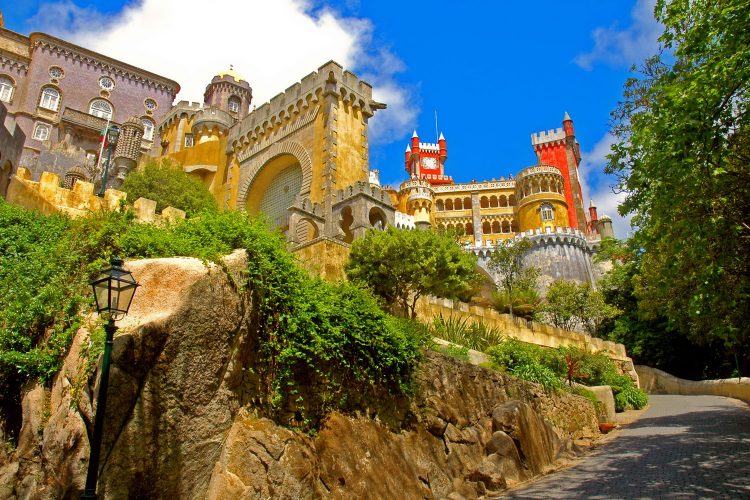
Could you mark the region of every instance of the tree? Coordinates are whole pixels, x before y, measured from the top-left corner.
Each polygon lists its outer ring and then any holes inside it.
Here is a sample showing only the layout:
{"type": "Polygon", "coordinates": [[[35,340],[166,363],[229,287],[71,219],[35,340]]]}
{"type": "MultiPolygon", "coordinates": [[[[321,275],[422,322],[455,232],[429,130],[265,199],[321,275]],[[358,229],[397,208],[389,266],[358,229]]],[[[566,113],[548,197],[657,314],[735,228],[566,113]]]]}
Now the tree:
{"type": "Polygon", "coordinates": [[[600,290],[592,288],[588,283],[578,284],[572,281],[558,280],[551,284],[548,289],[545,303],[541,309],[542,313],[546,320],[557,327],[572,330],[579,326],[592,336],[600,333],[600,329],[603,322],[616,317],[623,312],[615,306],[606,302],[604,296],[600,290]]]}
{"type": "Polygon", "coordinates": [[[165,159],[160,162],[150,161],[144,165],[142,169],[136,170],[127,176],[121,188],[128,194],[128,199],[134,201],[141,197],[147,198],[157,202],[157,212],[169,206],[184,210],[188,218],[204,210],[213,210],[217,208],[215,200],[202,181],[183,172],[179,166],[171,163],[171,161],[165,159]]]}
{"type": "Polygon", "coordinates": [[[531,266],[524,266],[523,258],[533,245],[527,237],[519,240],[509,240],[505,242],[499,242],[490,256],[489,267],[501,276],[499,280],[501,291],[507,292],[509,311],[512,318],[513,315],[513,303],[516,290],[527,290],[535,288],[536,283],[539,273],[538,269],[531,266]]]}
{"type": "Polygon", "coordinates": [[[633,245],[642,255],[633,284],[639,310],[647,318],[666,317],[669,328],[701,344],[723,344],[726,350],[748,358],[750,343],[750,264],[747,254],[750,232],[747,216],[750,212],[750,3],[744,0],[711,1],[707,0],[658,0],[655,10],[656,17],[666,28],[659,40],[666,54],[647,59],[639,76],[626,82],[623,100],[613,114],[615,142],[606,171],[619,175],[618,187],[628,194],[619,211],[632,214],[635,230],[633,245]]]}
{"type": "Polygon", "coordinates": [[[354,241],[351,248],[350,259],[346,267],[347,276],[353,281],[363,284],[381,298],[388,307],[399,306],[402,312],[412,318],[416,317],[415,309],[418,298],[428,294],[448,298],[457,298],[471,291],[479,278],[476,268],[476,257],[462,250],[455,242],[452,237],[432,231],[410,230],[401,230],[390,227],[384,231],[370,230],[361,238],[354,241]]]}

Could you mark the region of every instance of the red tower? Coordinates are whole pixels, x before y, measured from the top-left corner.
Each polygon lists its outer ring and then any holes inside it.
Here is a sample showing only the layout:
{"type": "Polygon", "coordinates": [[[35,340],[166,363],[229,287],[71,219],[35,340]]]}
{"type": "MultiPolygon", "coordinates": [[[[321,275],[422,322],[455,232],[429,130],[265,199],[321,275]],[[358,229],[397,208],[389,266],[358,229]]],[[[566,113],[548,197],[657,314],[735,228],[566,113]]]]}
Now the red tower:
{"type": "Polygon", "coordinates": [[[568,205],[569,223],[571,227],[577,228],[584,233],[588,233],[588,225],[584,209],[582,192],[579,180],[578,169],[581,160],[580,149],[575,137],[573,122],[567,112],[564,116],[562,128],[531,134],[532,145],[537,156],[538,164],[555,166],[561,171],[564,181],[565,198],[568,205]]]}
{"type": "Polygon", "coordinates": [[[416,129],[411,139],[411,144],[407,148],[405,154],[405,168],[410,177],[415,177],[420,179],[424,179],[434,185],[443,184],[453,184],[453,178],[444,174],[444,165],[447,158],[447,143],[442,133],[440,135],[437,143],[424,143],[420,142],[416,129]]]}

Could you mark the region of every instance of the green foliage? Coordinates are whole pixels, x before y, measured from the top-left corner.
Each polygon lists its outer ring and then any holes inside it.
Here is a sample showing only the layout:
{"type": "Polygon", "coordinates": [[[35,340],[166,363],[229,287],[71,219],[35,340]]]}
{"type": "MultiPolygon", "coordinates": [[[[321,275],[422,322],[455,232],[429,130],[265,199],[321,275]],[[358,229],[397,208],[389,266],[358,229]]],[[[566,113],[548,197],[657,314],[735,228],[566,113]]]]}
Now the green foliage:
{"type": "Polygon", "coordinates": [[[532,287],[527,289],[522,282],[521,286],[515,288],[513,293],[512,308],[510,297],[507,291],[496,291],[492,294],[494,306],[500,313],[508,313],[512,310],[514,315],[530,320],[534,319],[537,315],[540,307],[542,304],[542,299],[536,289],[532,287]]]}
{"type": "Polygon", "coordinates": [[[434,319],[432,326],[430,330],[432,335],[448,341],[474,350],[483,351],[492,346],[501,343],[504,335],[500,330],[494,327],[488,326],[482,322],[472,322],[467,318],[463,318],[456,316],[450,316],[446,319],[441,315],[434,319]]]}
{"type": "MultiPolygon", "coordinates": [[[[557,390],[563,387],[565,381],[569,382],[565,386],[572,392],[579,393],[572,385],[573,382],[591,386],[610,385],[616,398],[619,394],[624,393],[619,399],[626,404],[617,407],[619,412],[628,407],[639,409],[647,405],[647,397],[644,392],[636,388],[629,376],[620,373],[613,361],[601,353],[592,354],[575,347],[560,347],[556,349],[545,348],[512,339],[507,339],[499,345],[488,349],[487,353],[491,358],[494,366],[516,377],[542,384],[546,390],[557,390]]],[[[596,399],[593,395],[583,394],[587,397],[596,399]]]]}
{"type": "Polygon", "coordinates": [[[595,394],[591,391],[583,387],[577,386],[569,386],[565,388],[569,392],[576,395],[584,397],[590,401],[591,401],[595,408],[598,414],[604,412],[604,405],[597,398],[595,394]]]}
{"type": "MultiPolygon", "coordinates": [[[[747,221],[750,205],[750,5],[744,0],[712,1],[658,0],[654,13],[665,29],[660,39],[665,55],[648,58],[638,76],[627,81],[622,102],[613,113],[615,142],[607,171],[619,175],[618,187],[628,194],[619,212],[632,215],[635,228],[632,246],[640,253],[632,284],[639,314],[645,320],[663,323],[657,332],[684,338],[713,349],[720,347],[726,360],[736,355],[750,361],[750,260],[747,255],[750,227],[747,221]]],[[[619,334],[640,340],[649,331],[638,329],[619,334]]],[[[646,339],[645,346],[654,343],[654,339],[646,339]]]]}
{"type": "Polygon", "coordinates": [[[472,290],[479,277],[476,271],[476,257],[463,251],[450,236],[432,231],[417,231],[401,230],[390,227],[386,231],[369,230],[364,237],[354,241],[346,271],[350,280],[370,289],[392,310],[399,308],[401,313],[412,318],[416,317],[415,307],[418,299],[426,294],[448,298],[456,298],[472,290]]]}
{"type": "Polygon", "coordinates": [[[469,359],[469,348],[458,345],[450,344],[446,346],[438,346],[438,350],[450,356],[458,359],[467,363],[469,359]]]}
{"type": "Polygon", "coordinates": [[[490,256],[489,268],[500,275],[500,301],[507,297],[502,305],[507,306],[510,315],[513,316],[516,297],[519,293],[525,293],[529,299],[534,299],[530,295],[535,288],[540,272],[537,268],[524,265],[523,258],[533,245],[527,237],[520,240],[511,240],[499,242],[490,256]]]}
{"type": "Polygon", "coordinates": [[[593,289],[586,283],[582,284],[558,279],[549,286],[544,304],[539,309],[542,320],[562,329],[573,330],[580,326],[588,333],[592,335],[598,335],[603,322],[610,320],[619,315],[622,311],[615,306],[606,302],[605,298],[601,291],[593,289]]]}
{"type": "MultiPolygon", "coordinates": [[[[237,248],[245,248],[248,258],[248,288],[257,316],[258,368],[269,414],[278,415],[291,409],[300,412],[305,426],[314,426],[328,409],[357,407],[387,395],[396,397],[410,394],[411,374],[420,354],[419,347],[430,339],[426,327],[385,315],[372,295],[351,284],[332,285],[309,277],[297,264],[287,249],[282,235],[267,229],[264,221],[249,219],[241,212],[203,212],[196,217],[165,227],[133,223],[129,213],[104,213],[73,221],[61,216],[46,217],[0,202],[0,388],[4,398],[15,395],[24,379],[35,378],[45,381],[57,372],[79,322],[79,313],[90,303],[89,280],[115,254],[125,257],[193,256],[213,261],[237,248]]],[[[90,371],[101,349],[98,328],[92,334],[92,342],[86,349],[90,371]]]]}
{"type": "Polygon", "coordinates": [[[648,403],[648,397],[643,391],[633,386],[623,387],[622,390],[615,394],[615,405],[616,411],[621,412],[630,409],[636,409],[636,410],[644,408],[648,403]]]}
{"type": "Polygon", "coordinates": [[[169,206],[183,210],[191,217],[202,211],[216,209],[216,202],[202,181],[183,172],[179,165],[172,164],[170,160],[164,158],[161,162],[151,161],[145,164],[142,169],[136,170],[128,175],[120,189],[126,192],[130,201],[134,201],[141,197],[147,198],[157,202],[157,213],[169,206]]]}

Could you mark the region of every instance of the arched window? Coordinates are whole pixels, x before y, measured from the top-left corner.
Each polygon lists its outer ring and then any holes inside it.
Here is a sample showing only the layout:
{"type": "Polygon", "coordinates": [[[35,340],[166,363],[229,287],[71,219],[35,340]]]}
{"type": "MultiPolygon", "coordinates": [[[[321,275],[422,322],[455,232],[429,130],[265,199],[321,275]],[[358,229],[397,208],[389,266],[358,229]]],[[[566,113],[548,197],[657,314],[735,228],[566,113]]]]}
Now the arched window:
{"type": "Polygon", "coordinates": [[[507,197],[505,195],[501,195],[499,198],[499,205],[502,207],[507,207],[508,205],[507,197]]]}
{"type": "Polygon", "coordinates": [[[454,206],[455,210],[462,210],[463,208],[462,206],[462,202],[460,198],[456,198],[454,202],[454,206]]]}
{"type": "Polygon", "coordinates": [[[42,91],[41,98],[39,104],[40,107],[54,111],[58,110],[60,102],[60,93],[56,89],[51,87],[47,87],[42,91]]]}
{"type": "Polygon", "coordinates": [[[34,129],[33,134],[33,139],[40,141],[44,141],[49,139],[51,127],[47,124],[41,123],[37,123],[34,129]]]}
{"type": "Polygon", "coordinates": [[[149,141],[153,141],[155,125],[151,119],[145,118],[141,119],[144,129],[143,140],[149,141]]]}
{"type": "Polygon", "coordinates": [[[0,79],[0,101],[10,103],[12,98],[14,89],[14,84],[12,80],[8,77],[2,76],[0,79]]]}
{"type": "Polygon", "coordinates": [[[445,203],[445,209],[449,211],[454,209],[453,205],[453,201],[451,199],[447,199],[445,203]]]}
{"type": "Polygon", "coordinates": [[[485,221],[482,226],[482,230],[483,234],[490,234],[491,232],[491,225],[489,221],[485,221]]]}
{"type": "Polygon", "coordinates": [[[240,111],[241,101],[239,97],[235,96],[231,96],[228,100],[228,108],[230,112],[238,113],[240,111]]]}
{"type": "Polygon", "coordinates": [[[471,198],[467,197],[463,199],[463,205],[464,209],[471,209],[472,205],[471,200],[471,198]]]}
{"type": "Polygon", "coordinates": [[[482,196],[480,199],[480,208],[489,208],[489,200],[486,196],[482,196]]]}
{"type": "Polygon", "coordinates": [[[516,199],[515,195],[510,195],[508,201],[509,206],[516,206],[516,199]]]}
{"type": "Polygon", "coordinates": [[[497,196],[493,195],[490,198],[490,207],[494,208],[498,207],[498,201],[497,196]]]}
{"type": "Polygon", "coordinates": [[[466,224],[466,234],[469,235],[473,235],[474,231],[473,227],[473,223],[470,222],[466,224]]]}
{"type": "Polygon", "coordinates": [[[540,208],[541,217],[542,221],[549,221],[554,220],[554,209],[552,205],[548,203],[543,203],[540,208]]]}
{"type": "Polygon", "coordinates": [[[500,233],[501,231],[501,226],[499,221],[494,221],[492,224],[492,233],[500,233]]]}
{"type": "Polygon", "coordinates": [[[91,102],[89,110],[90,114],[106,120],[111,120],[113,116],[113,112],[112,107],[108,102],[100,99],[98,99],[91,102]]]}
{"type": "Polygon", "coordinates": [[[443,200],[437,200],[436,205],[437,211],[444,211],[445,207],[444,206],[443,200]]]}
{"type": "Polygon", "coordinates": [[[506,220],[502,222],[502,232],[504,233],[508,233],[511,231],[511,227],[510,223],[506,220]]]}

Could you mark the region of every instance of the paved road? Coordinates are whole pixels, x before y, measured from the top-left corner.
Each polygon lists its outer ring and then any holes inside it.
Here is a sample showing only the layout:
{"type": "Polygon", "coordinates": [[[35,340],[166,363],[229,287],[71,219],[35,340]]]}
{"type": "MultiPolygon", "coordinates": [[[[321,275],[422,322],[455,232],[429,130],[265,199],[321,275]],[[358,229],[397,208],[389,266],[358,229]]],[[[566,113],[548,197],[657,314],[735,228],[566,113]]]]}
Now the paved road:
{"type": "Polygon", "coordinates": [[[585,498],[590,499],[653,499],[714,498],[750,499],[750,410],[747,405],[731,399],[711,396],[650,396],[650,407],[639,420],[623,430],[617,438],[597,450],[574,467],[551,475],[528,486],[510,493],[504,498],[563,499],[585,498]]]}

